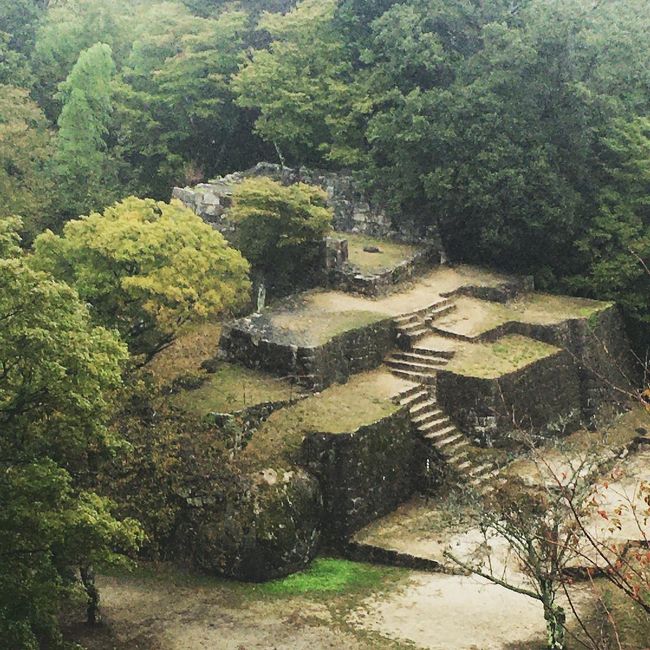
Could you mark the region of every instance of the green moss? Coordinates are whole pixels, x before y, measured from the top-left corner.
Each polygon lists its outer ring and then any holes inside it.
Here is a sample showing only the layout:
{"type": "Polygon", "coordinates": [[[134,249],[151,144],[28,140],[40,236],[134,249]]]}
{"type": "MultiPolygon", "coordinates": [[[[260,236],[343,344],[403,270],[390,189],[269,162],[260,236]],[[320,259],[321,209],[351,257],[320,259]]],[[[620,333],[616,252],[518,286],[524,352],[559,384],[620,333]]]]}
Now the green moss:
{"type": "Polygon", "coordinates": [[[267,594],[293,596],[303,594],[342,594],[355,591],[377,588],[382,584],[388,570],[378,566],[341,559],[324,557],[316,559],[308,569],[281,579],[266,583],[260,587],[260,591],[267,594]]]}
{"type": "Polygon", "coordinates": [[[505,336],[494,343],[469,344],[462,347],[448,365],[447,369],[455,373],[470,376],[484,378],[494,378],[515,371],[558,352],[558,348],[529,338],[517,335],[505,336]]]}
{"type": "Polygon", "coordinates": [[[378,421],[394,413],[399,407],[391,399],[399,390],[394,381],[400,382],[386,373],[375,372],[356,375],[346,384],[333,386],[296,404],[275,412],[255,434],[244,452],[244,461],[256,466],[292,463],[295,459],[295,455],[307,433],[318,432],[337,434],[352,433],[361,427],[378,421]]]}
{"type": "Polygon", "coordinates": [[[368,237],[363,235],[345,234],[345,238],[348,240],[349,262],[363,273],[370,274],[378,273],[395,267],[402,262],[410,259],[421,249],[417,246],[368,237]],[[381,253],[369,253],[364,251],[364,247],[377,247],[381,253]]]}
{"type": "Polygon", "coordinates": [[[184,390],[172,397],[172,403],[190,412],[201,416],[211,412],[233,412],[261,403],[288,400],[296,394],[296,389],[287,381],[274,377],[269,374],[225,362],[220,364],[214,374],[210,374],[205,382],[200,388],[192,390],[184,390]]]}

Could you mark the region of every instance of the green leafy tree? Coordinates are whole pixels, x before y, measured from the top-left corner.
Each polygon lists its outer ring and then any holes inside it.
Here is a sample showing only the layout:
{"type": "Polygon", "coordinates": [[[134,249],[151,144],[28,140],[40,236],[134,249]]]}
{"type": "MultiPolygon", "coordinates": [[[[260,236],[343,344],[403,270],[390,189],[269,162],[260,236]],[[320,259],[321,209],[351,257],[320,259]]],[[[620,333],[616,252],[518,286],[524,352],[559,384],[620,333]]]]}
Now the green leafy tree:
{"type": "Polygon", "coordinates": [[[22,220],[17,217],[5,217],[0,220],[0,259],[5,259],[18,256],[21,252],[20,243],[21,239],[19,233],[22,227],[22,220]]]}
{"type": "Polygon", "coordinates": [[[0,220],[14,214],[21,214],[26,221],[25,226],[30,234],[35,234],[39,230],[42,216],[49,211],[51,204],[50,194],[52,189],[47,177],[47,162],[52,152],[51,134],[44,116],[36,104],[29,99],[28,91],[10,86],[0,86],[0,220]]]}
{"type": "Polygon", "coordinates": [[[168,196],[170,186],[195,182],[234,169],[247,168],[264,156],[262,143],[252,133],[252,119],[248,112],[235,104],[230,82],[244,60],[246,44],[251,34],[248,15],[241,11],[224,11],[215,19],[199,19],[177,6],[155,16],[145,25],[117,83],[115,123],[120,156],[128,162],[136,176],[134,188],[138,193],[145,192],[158,196],[168,196]]]}
{"type": "Polygon", "coordinates": [[[319,188],[302,183],[286,186],[267,178],[250,178],[238,185],[233,194],[233,204],[228,216],[236,225],[237,232],[235,239],[237,246],[251,263],[254,270],[273,288],[279,289],[306,281],[307,269],[314,268],[319,251],[318,245],[331,227],[332,211],[326,205],[326,193],[319,188]]]}
{"type": "Polygon", "coordinates": [[[650,118],[637,118],[631,121],[622,121],[613,125],[609,134],[601,140],[602,151],[601,155],[602,165],[600,188],[595,216],[578,245],[584,260],[584,268],[580,275],[573,278],[571,286],[589,295],[616,300],[634,322],[634,333],[640,341],[650,341],[650,315],[648,311],[650,298],[650,118]]]}
{"type": "Polygon", "coordinates": [[[31,59],[31,65],[35,78],[34,94],[50,121],[56,122],[62,108],[63,97],[56,94],[59,84],[65,81],[83,52],[100,42],[110,46],[114,59],[119,67],[129,54],[134,40],[134,30],[138,24],[137,14],[140,4],[124,0],[68,0],[64,2],[50,3],[38,29],[31,59]]]}
{"type": "Polygon", "coordinates": [[[33,80],[29,67],[28,59],[22,54],[12,49],[10,44],[11,40],[11,35],[5,32],[0,31],[0,84],[13,85],[19,87],[26,88],[31,87],[33,80]]]}
{"type": "Polygon", "coordinates": [[[260,21],[259,28],[269,33],[272,41],[268,48],[257,50],[235,79],[233,84],[241,106],[257,110],[260,114],[255,123],[255,129],[263,139],[274,144],[282,162],[286,154],[293,161],[316,163],[334,161],[344,164],[352,164],[358,161],[361,133],[358,128],[359,119],[365,112],[369,103],[365,94],[355,92],[358,88],[352,81],[352,67],[346,56],[345,45],[333,21],[336,5],[336,0],[305,0],[287,15],[265,14],[260,21]]]}
{"type": "Polygon", "coordinates": [[[63,220],[81,215],[103,207],[115,199],[117,180],[115,164],[107,150],[106,140],[112,112],[111,81],[114,69],[110,46],[98,43],[82,53],[67,79],[60,87],[59,94],[63,101],[63,109],[58,121],[59,129],[56,142],[56,150],[52,163],[52,174],[57,186],[59,220],[63,220]]]}
{"type": "Polygon", "coordinates": [[[36,32],[39,22],[47,5],[47,0],[0,0],[0,31],[5,32],[9,37],[9,45],[12,50],[26,55],[30,53],[34,46],[36,32]]]}
{"type": "Polygon", "coordinates": [[[113,505],[88,488],[88,478],[102,456],[119,442],[107,433],[106,423],[111,410],[110,393],[121,386],[121,369],[127,354],[117,335],[92,324],[86,307],[81,303],[75,291],[46,274],[29,268],[22,257],[0,259],[0,430],[0,564],[0,637],[7,648],[57,647],[62,643],[57,621],[62,602],[84,584],[87,589],[89,614],[96,615],[97,593],[92,582],[92,567],[122,560],[118,552],[133,549],[140,541],[140,529],[133,520],[118,521],[111,513],[113,505]]]}
{"type": "Polygon", "coordinates": [[[172,343],[183,324],[204,319],[244,305],[249,297],[248,265],[239,252],[229,246],[222,235],[177,201],[170,204],[131,197],[106,209],[103,214],[94,213],[87,217],[66,223],[61,237],[46,231],[34,243],[34,266],[48,270],[77,289],[82,299],[92,305],[92,314],[97,322],[120,332],[134,355],[141,355],[145,364],[159,351],[172,343]]]}
{"type": "Polygon", "coordinates": [[[647,59],[650,54],[649,19],[641,1],[590,4],[584,1],[511,3],[495,0],[480,3],[434,0],[413,0],[395,5],[372,23],[372,35],[363,57],[367,86],[374,98],[366,135],[369,145],[367,175],[396,214],[415,215],[425,224],[437,223],[451,257],[535,275],[539,286],[561,288],[565,279],[583,274],[583,258],[576,247],[597,208],[599,191],[601,136],[615,120],[649,112],[647,59]]]}
{"type": "MultiPolygon", "coordinates": [[[[237,4],[255,17],[264,12],[286,12],[296,4],[296,0],[240,0],[237,4]]],[[[184,4],[188,7],[195,13],[202,16],[207,16],[214,15],[223,10],[230,2],[230,0],[182,0],[184,4]]]]}

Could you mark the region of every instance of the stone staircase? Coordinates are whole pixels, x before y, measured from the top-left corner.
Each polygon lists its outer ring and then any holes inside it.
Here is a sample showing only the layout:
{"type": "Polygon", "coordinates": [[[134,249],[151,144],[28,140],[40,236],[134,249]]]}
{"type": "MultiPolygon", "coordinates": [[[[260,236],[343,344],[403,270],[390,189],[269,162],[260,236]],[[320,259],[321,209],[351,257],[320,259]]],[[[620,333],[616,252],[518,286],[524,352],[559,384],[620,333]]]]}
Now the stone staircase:
{"type": "Polygon", "coordinates": [[[492,462],[478,463],[473,461],[469,452],[471,446],[469,441],[455,426],[448,417],[439,407],[428,385],[421,384],[400,393],[397,398],[399,405],[408,406],[412,422],[424,443],[434,449],[450,467],[456,476],[460,487],[468,487],[480,493],[485,494],[493,489],[492,480],[498,476],[498,469],[492,462]]]}
{"type": "Polygon", "coordinates": [[[398,316],[394,320],[397,330],[397,337],[399,346],[404,349],[409,350],[413,348],[417,342],[431,333],[432,322],[456,309],[455,303],[450,298],[444,298],[422,309],[409,313],[398,316]]]}
{"type": "Polygon", "coordinates": [[[385,362],[391,373],[403,379],[406,379],[421,384],[434,384],[437,371],[442,369],[448,364],[454,353],[431,350],[424,348],[416,348],[409,351],[402,351],[393,353],[385,362]]]}

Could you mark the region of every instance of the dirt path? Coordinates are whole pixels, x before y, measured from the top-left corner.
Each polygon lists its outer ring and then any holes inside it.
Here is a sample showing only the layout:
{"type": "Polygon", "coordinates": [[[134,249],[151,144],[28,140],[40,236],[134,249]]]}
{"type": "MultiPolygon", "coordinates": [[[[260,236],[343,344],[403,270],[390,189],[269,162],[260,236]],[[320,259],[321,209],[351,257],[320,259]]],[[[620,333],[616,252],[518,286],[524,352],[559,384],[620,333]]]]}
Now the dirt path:
{"type": "Polygon", "coordinates": [[[104,577],[99,580],[102,596],[102,608],[107,626],[96,634],[78,633],[82,628],[77,625],[77,639],[93,650],[318,650],[322,649],[369,650],[404,650],[411,648],[455,650],[539,647],[538,641],[545,628],[538,604],[524,597],[472,578],[404,571],[405,580],[374,592],[312,599],[307,596],[278,598],[255,594],[255,587],[214,582],[179,584],[172,573],[157,577],[104,577]]]}
{"type": "Polygon", "coordinates": [[[376,600],[372,598],[350,617],[353,623],[395,639],[408,639],[419,647],[431,650],[499,650],[505,648],[543,648],[545,626],[541,606],[531,599],[478,578],[416,573],[410,585],[400,593],[376,600]]]}

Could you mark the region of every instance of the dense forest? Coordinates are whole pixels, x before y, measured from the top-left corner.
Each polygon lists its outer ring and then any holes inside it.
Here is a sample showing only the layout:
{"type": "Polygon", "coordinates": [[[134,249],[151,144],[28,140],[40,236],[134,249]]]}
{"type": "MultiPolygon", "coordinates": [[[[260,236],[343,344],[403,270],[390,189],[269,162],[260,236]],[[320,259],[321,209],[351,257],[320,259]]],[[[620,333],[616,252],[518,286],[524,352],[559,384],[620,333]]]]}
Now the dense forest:
{"type": "Polygon", "coordinates": [[[289,0],[155,2],[151,0],[74,0],[58,2],[1,0],[0,7],[0,72],[1,176],[0,215],[21,214],[27,243],[44,228],[61,229],[66,220],[101,208],[129,194],[168,200],[172,186],[196,182],[249,166],[263,159],[328,168],[350,168],[399,215],[438,225],[451,258],[534,274],[540,288],[620,301],[626,312],[631,332],[639,345],[648,342],[650,287],[646,266],[650,248],[648,193],[650,182],[650,43],[647,6],[644,1],[438,0],[331,0],[294,3],[289,0]]]}
{"type": "MultiPolygon", "coordinates": [[[[647,354],[650,338],[650,17],[647,0],[150,0],[0,0],[0,431],[0,559],[13,567],[0,575],[0,637],[19,649],[60,643],[57,602],[70,593],[70,566],[79,567],[88,593],[93,594],[92,566],[125,560],[122,554],[142,546],[154,556],[157,542],[136,513],[106,498],[94,482],[107,460],[106,484],[129,491],[110,471],[125,444],[157,457],[159,474],[179,465],[200,438],[176,440],[173,433],[188,426],[157,413],[155,440],[142,433],[156,419],[147,405],[147,379],[135,373],[173,340],[177,329],[194,318],[238,308],[249,287],[248,262],[212,229],[169,200],[173,187],[193,184],[267,160],[285,165],[349,171],[395,216],[437,228],[450,259],[534,276],[538,289],[619,302],[639,358],[647,354]],[[115,427],[115,402],[127,409],[115,427]]],[[[222,484],[237,482],[218,444],[201,460],[222,484]]],[[[148,489],[139,485],[143,510],[166,511],[154,480],[148,489]]]]}

